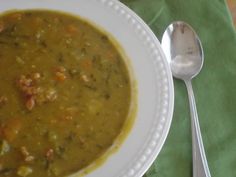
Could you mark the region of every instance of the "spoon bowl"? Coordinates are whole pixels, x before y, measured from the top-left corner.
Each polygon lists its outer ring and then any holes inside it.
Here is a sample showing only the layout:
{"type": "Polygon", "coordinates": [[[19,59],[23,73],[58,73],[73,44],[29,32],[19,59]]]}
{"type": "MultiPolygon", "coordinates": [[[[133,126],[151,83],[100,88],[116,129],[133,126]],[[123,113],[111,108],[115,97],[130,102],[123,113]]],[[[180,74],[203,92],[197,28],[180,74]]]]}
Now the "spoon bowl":
{"type": "Polygon", "coordinates": [[[169,25],[165,31],[163,35],[162,42],[162,46],[166,55],[167,59],[170,64],[171,69],[174,77],[178,78],[179,79],[191,79],[197,75],[200,71],[203,65],[204,59],[202,47],[201,43],[198,37],[192,27],[185,23],[180,21],[178,21],[169,25]]]}
{"type": "Polygon", "coordinates": [[[201,134],[196,105],[192,87],[191,81],[201,70],[204,62],[203,49],[200,40],[195,32],[192,27],[184,22],[178,21],[169,25],[163,35],[162,42],[162,46],[165,54],[170,65],[173,76],[184,81],[186,85],[188,93],[190,108],[191,117],[192,137],[193,176],[194,177],[212,177],[209,170],[204,148],[201,134]]]}

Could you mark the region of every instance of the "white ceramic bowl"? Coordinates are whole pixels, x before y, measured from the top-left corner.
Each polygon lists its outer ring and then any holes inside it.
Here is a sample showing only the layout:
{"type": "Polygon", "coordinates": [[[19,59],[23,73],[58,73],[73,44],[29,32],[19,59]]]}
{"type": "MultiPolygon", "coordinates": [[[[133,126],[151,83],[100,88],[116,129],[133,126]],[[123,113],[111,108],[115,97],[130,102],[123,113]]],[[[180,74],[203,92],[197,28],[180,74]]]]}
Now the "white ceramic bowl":
{"type": "Polygon", "coordinates": [[[95,24],[104,30],[116,39],[125,52],[129,59],[130,67],[137,82],[138,95],[138,106],[136,119],[130,133],[117,151],[108,157],[108,159],[99,167],[85,176],[90,177],[141,177],[150,166],[157,156],[161,149],[167,136],[171,123],[173,110],[174,96],[173,82],[171,72],[163,53],[158,40],[146,24],[132,11],[118,1],[112,0],[20,0],[1,0],[0,12],[15,9],[49,9],[58,10],[71,13],[79,16],[95,24]]]}

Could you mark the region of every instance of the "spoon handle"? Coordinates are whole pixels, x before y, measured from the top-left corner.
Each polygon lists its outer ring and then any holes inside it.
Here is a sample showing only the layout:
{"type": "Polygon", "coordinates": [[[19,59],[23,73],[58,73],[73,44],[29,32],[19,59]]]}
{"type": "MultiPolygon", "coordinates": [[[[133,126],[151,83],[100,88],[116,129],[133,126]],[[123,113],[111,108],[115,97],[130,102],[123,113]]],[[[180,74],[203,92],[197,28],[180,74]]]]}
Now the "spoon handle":
{"type": "Polygon", "coordinates": [[[197,110],[194,95],[191,82],[190,80],[186,80],[185,83],[187,88],[189,100],[191,117],[192,137],[192,148],[193,168],[193,177],[211,177],[206,157],[203,143],[199,124],[197,110]]]}

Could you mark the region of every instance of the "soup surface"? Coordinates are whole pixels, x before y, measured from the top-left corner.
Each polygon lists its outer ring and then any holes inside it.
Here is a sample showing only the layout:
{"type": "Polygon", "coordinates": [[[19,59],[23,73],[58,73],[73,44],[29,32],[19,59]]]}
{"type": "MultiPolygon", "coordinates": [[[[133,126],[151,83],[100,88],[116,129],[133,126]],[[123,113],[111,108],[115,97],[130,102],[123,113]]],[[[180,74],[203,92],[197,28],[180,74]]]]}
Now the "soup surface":
{"type": "Polygon", "coordinates": [[[107,36],[85,21],[63,13],[41,10],[9,12],[0,16],[0,177],[32,177],[63,176],[71,174],[87,166],[104,153],[112,144],[121,131],[129,113],[131,98],[131,88],[128,70],[119,52],[107,36]]]}

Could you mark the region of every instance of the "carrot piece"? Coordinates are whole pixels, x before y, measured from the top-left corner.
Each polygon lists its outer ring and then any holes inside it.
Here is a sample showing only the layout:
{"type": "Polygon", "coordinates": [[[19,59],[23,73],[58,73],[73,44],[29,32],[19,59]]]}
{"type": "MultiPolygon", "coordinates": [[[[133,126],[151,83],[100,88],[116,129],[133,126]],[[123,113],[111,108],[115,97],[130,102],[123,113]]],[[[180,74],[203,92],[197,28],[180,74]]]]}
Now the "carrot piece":
{"type": "Polygon", "coordinates": [[[55,69],[55,80],[60,81],[61,82],[66,80],[67,78],[65,71],[66,73],[66,68],[62,66],[57,66],[55,69]]]}
{"type": "Polygon", "coordinates": [[[75,25],[71,24],[66,27],[66,32],[71,35],[78,33],[79,30],[78,29],[75,25]]]}
{"type": "Polygon", "coordinates": [[[34,108],[35,104],[35,100],[33,96],[31,96],[28,100],[27,98],[26,104],[25,104],[27,109],[30,110],[32,110],[34,108]]]}
{"type": "Polygon", "coordinates": [[[54,69],[58,72],[66,72],[66,68],[62,66],[58,66],[54,69]]]}
{"type": "Polygon", "coordinates": [[[20,119],[18,118],[13,118],[9,120],[3,128],[3,135],[7,141],[11,142],[12,141],[16,138],[20,131],[22,127],[22,123],[20,119]]]}
{"type": "Polygon", "coordinates": [[[58,81],[62,81],[61,82],[66,80],[67,77],[66,76],[63,72],[56,72],[55,75],[56,77],[54,78],[58,81]]]}

